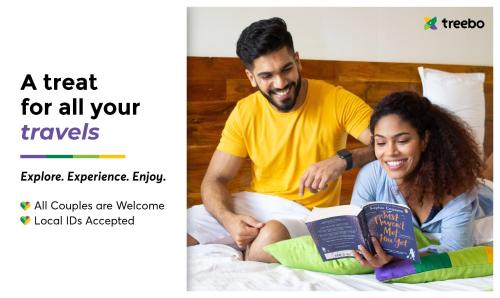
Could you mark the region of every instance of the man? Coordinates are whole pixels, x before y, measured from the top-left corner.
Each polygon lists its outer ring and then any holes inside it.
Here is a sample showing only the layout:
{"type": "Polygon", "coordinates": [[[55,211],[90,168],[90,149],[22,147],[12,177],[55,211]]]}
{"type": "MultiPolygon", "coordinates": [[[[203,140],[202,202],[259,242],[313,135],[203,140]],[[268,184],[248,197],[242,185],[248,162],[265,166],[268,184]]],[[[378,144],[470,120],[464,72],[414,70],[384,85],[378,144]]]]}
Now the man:
{"type": "Polygon", "coordinates": [[[286,24],[280,17],[254,22],[242,32],[237,43],[237,53],[245,66],[245,72],[252,86],[259,90],[238,102],[227,121],[219,144],[213,155],[201,186],[203,205],[192,207],[188,212],[188,245],[211,243],[233,244],[246,251],[246,259],[267,262],[276,262],[275,258],[261,250],[265,245],[307,233],[303,220],[309,208],[338,205],[340,194],[340,177],[344,171],[356,166],[360,166],[374,159],[372,150],[367,147],[350,152],[345,149],[347,132],[365,144],[369,144],[371,137],[368,127],[371,108],[356,96],[338,87],[319,81],[302,78],[299,54],[295,52],[291,35],[287,30],[286,24]],[[226,186],[237,173],[246,157],[252,161],[252,181],[249,191],[266,195],[256,196],[251,193],[237,194],[234,199],[226,186]]]}

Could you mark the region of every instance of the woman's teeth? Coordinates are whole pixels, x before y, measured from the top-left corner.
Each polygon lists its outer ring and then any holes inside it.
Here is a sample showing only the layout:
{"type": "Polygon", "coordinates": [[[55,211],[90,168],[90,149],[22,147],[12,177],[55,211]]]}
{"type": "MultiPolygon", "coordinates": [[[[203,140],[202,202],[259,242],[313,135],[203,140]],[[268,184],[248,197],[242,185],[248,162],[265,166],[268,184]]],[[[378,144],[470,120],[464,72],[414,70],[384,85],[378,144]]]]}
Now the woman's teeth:
{"type": "Polygon", "coordinates": [[[395,160],[391,161],[386,161],[386,164],[391,168],[396,168],[402,165],[405,161],[406,160],[395,160]]]}

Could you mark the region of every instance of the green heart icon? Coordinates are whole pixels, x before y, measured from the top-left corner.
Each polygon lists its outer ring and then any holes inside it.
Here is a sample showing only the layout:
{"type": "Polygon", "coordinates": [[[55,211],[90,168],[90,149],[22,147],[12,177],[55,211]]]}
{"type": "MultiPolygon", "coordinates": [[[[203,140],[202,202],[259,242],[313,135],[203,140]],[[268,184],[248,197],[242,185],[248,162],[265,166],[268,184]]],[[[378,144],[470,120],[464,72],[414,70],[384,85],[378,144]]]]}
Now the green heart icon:
{"type": "Polygon", "coordinates": [[[20,206],[25,210],[29,209],[30,207],[30,202],[24,201],[22,202],[21,202],[20,206]]]}
{"type": "Polygon", "coordinates": [[[20,219],[23,224],[26,225],[31,221],[29,220],[31,220],[29,216],[22,216],[20,219]]]}

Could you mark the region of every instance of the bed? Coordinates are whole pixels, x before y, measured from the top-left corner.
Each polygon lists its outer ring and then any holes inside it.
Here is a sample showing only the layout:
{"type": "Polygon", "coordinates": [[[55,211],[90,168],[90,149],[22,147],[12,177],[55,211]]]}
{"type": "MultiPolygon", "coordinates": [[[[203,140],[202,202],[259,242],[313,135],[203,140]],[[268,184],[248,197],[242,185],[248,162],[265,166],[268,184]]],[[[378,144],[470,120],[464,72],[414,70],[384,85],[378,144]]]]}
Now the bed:
{"type": "MultiPolygon", "coordinates": [[[[188,290],[382,290],[409,290],[416,291],[423,290],[464,291],[493,290],[493,276],[449,280],[415,284],[399,283],[383,283],[377,280],[374,274],[350,275],[337,275],[289,268],[282,265],[242,261],[242,254],[230,246],[213,244],[188,247],[188,290]]],[[[211,156],[217,144],[226,119],[238,100],[253,91],[245,76],[240,61],[234,58],[187,57],[188,73],[187,83],[188,137],[188,174],[187,207],[201,203],[200,192],[201,181],[211,156]]],[[[485,106],[483,151],[485,156],[489,156],[493,150],[493,67],[479,66],[395,63],[302,60],[303,76],[308,78],[324,80],[343,87],[361,97],[373,107],[385,94],[400,90],[411,90],[422,93],[422,84],[417,70],[419,66],[450,72],[461,73],[481,72],[485,74],[484,87],[485,106]]],[[[250,183],[250,163],[247,161],[238,175],[230,185],[230,190],[234,192],[242,190],[250,183]]],[[[349,203],[357,171],[351,171],[342,177],[341,205],[349,203]]],[[[349,136],[347,147],[352,148],[360,146],[359,142],[349,136]]]]}
{"type": "Polygon", "coordinates": [[[382,283],[375,278],[375,274],[347,275],[337,275],[289,268],[278,264],[269,264],[258,262],[242,261],[242,253],[229,246],[216,244],[192,246],[188,248],[188,290],[302,290],[306,291],[313,290],[382,291],[386,290],[413,291],[433,290],[440,291],[485,291],[493,289],[493,276],[450,280],[416,284],[400,283],[382,283]]]}

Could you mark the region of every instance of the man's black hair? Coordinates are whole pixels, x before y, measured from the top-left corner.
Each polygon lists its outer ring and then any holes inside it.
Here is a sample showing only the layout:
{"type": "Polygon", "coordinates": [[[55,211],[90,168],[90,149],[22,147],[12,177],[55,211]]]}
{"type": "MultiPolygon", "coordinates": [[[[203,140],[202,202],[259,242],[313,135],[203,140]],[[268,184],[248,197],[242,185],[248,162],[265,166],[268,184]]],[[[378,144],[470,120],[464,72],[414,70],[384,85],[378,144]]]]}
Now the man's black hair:
{"type": "Polygon", "coordinates": [[[253,23],[243,30],[238,40],[236,52],[239,57],[247,69],[252,69],[254,60],[259,57],[278,50],[286,46],[291,53],[294,53],[294,48],[291,34],[287,30],[287,26],[284,20],[277,17],[258,21],[253,23]]]}

